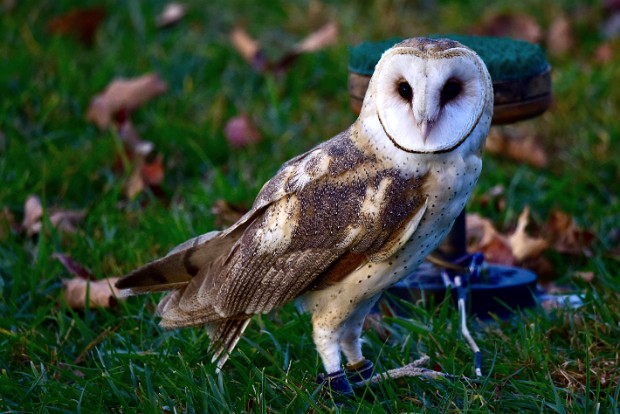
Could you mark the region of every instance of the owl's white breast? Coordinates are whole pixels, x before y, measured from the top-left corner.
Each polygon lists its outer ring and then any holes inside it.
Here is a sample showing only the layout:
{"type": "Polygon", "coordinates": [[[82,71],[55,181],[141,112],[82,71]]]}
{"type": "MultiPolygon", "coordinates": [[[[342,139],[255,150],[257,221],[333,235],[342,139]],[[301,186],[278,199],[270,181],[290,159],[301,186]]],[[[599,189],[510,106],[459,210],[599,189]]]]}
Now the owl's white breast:
{"type": "Polygon", "coordinates": [[[358,269],[336,284],[325,289],[308,293],[301,299],[305,309],[322,314],[321,309],[328,308],[340,313],[353,312],[355,305],[370,299],[415,270],[431,251],[435,249],[446,236],[456,218],[463,209],[481,172],[481,156],[485,135],[470,138],[452,152],[437,154],[409,154],[402,151],[389,151],[391,143],[379,141],[377,145],[379,151],[383,150],[387,153],[385,162],[401,170],[404,175],[412,175],[427,176],[426,183],[421,190],[428,199],[428,207],[412,237],[399,251],[390,258],[382,262],[368,264],[358,269]],[[385,144],[385,149],[380,147],[385,144]]]}

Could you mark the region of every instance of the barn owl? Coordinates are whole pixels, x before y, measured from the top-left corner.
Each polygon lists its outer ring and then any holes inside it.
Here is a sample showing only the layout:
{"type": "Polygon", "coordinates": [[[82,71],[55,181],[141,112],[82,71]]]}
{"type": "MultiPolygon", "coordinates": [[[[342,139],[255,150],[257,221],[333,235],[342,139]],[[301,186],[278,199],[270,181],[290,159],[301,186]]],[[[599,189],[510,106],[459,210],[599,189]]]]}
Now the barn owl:
{"type": "Polygon", "coordinates": [[[116,286],[132,294],[169,291],[161,300],[157,309],[163,327],[172,328],[205,325],[210,337],[214,363],[221,368],[254,315],[269,312],[294,299],[312,315],[313,339],[332,388],[345,393],[351,392],[351,382],[368,378],[373,366],[362,354],[360,336],[364,319],[383,291],[415,269],[442,240],[463,208],[481,172],[481,155],[492,117],[493,95],[491,79],[484,63],[473,51],[455,41],[414,38],[401,42],[384,52],[375,69],[358,119],[345,131],[285,163],[260,191],[250,211],[228,229],[206,233],[177,246],[166,256],[143,266],[120,280],[116,286]],[[342,354],[348,364],[343,369],[342,354]]]}

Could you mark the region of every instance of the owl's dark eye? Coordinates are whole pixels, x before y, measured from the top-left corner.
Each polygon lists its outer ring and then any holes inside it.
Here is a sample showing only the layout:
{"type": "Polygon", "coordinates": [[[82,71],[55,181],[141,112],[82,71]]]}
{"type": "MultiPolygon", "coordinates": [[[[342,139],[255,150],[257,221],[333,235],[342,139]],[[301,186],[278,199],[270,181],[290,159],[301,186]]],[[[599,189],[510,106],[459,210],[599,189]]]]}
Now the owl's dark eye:
{"type": "Polygon", "coordinates": [[[442,88],[440,98],[440,104],[443,108],[444,105],[458,97],[462,90],[462,86],[461,82],[455,79],[449,79],[442,88]]]}
{"type": "Polygon", "coordinates": [[[406,82],[400,82],[398,85],[398,91],[401,97],[408,101],[411,101],[413,96],[413,92],[411,86],[406,82]]]}

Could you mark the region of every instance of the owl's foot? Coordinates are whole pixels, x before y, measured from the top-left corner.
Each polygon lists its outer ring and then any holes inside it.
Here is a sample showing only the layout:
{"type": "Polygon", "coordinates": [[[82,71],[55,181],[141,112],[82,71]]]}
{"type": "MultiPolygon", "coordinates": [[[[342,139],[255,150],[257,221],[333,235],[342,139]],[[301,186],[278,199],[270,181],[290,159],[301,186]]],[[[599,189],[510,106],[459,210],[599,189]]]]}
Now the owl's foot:
{"type": "Polygon", "coordinates": [[[350,383],[354,386],[361,386],[365,382],[371,378],[374,370],[374,366],[372,362],[368,360],[364,359],[356,364],[346,366],[346,371],[347,377],[350,383]]]}
{"type": "Polygon", "coordinates": [[[328,374],[320,374],[317,380],[322,384],[323,388],[330,392],[337,394],[344,395],[353,395],[353,390],[345,372],[342,370],[341,370],[328,374]]]}

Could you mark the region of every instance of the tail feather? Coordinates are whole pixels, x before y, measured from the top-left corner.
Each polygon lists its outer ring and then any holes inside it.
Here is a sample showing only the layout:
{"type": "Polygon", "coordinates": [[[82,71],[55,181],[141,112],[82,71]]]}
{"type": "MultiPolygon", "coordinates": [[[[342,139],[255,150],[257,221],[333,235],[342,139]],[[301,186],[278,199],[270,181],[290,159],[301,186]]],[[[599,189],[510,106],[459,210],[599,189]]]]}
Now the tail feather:
{"type": "Polygon", "coordinates": [[[222,232],[213,231],[187,241],[174,248],[168,255],[147,264],[135,270],[118,281],[115,286],[119,289],[127,289],[126,294],[140,294],[170,290],[182,287],[188,284],[203,266],[217,258],[229,249],[234,240],[229,240],[225,237],[218,237],[222,232]]]}
{"type": "Polygon", "coordinates": [[[211,339],[211,343],[209,347],[209,352],[213,352],[212,363],[216,363],[217,372],[219,372],[227,360],[234,349],[244,331],[247,327],[251,319],[249,315],[216,322],[208,325],[208,333],[211,339]]]}

